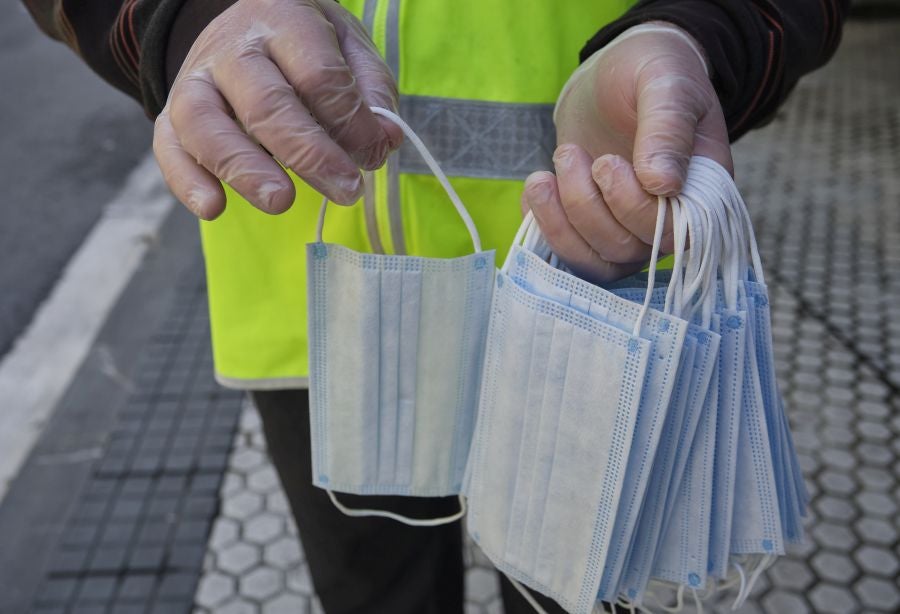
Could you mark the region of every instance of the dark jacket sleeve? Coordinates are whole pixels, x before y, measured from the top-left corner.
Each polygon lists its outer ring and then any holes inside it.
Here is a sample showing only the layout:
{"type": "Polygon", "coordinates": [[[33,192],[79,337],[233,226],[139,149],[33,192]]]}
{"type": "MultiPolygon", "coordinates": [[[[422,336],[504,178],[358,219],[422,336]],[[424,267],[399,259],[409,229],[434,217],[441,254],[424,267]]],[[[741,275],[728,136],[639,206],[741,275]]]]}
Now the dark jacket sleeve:
{"type": "Polygon", "coordinates": [[[23,0],[32,16],[45,33],[71,47],[96,72],[112,85],[141,102],[150,117],[155,117],[164,106],[169,85],[190,45],[205,25],[236,0],[23,0]],[[178,64],[172,67],[169,58],[169,39],[187,41],[186,46],[177,44],[172,46],[178,57],[178,64]]]}
{"type": "Polygon", "coordinates": [[[691,34],[704,48],[710,62],[712,80],[723,108],[730,138],[734,140],[771,117],[803,75],[823,65],[833,54],[839,42],[843,23],[849,9],[850,0],[641,0],[621,18],[601,30],[586,44],[581,53],[582,62],[629,27],[648,21],[666,21],[679,26],[691,34]]]}

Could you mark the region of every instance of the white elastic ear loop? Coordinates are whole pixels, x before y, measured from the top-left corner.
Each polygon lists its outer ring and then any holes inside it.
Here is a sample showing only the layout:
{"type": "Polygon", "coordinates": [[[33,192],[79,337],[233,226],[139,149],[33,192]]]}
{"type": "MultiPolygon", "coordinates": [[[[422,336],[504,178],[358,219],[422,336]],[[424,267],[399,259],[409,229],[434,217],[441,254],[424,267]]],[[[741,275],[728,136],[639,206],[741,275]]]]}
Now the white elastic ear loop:
{"type": "Polygon", "coordinates": [[[468,509],[466,503],[462,495],[458,496],[460,504],[460,510],[452,515],[448,516],[431,519],[415,519],[391,512],[382,510],[364,509],[355,509],[346,507],[339,502],[332,490],[326,490],[329,497],[336,508],[347,516],[354,517],[370,517],[374,516],[386,518],[394,520],[410,526],[419,527],[433,527],[451,523],[463,517],[468,509]]]}
{"type": "Polygon", "coordinates": [[[638,337],[644,320],[649,309],[653,293],[655,282],[655,275],[658,261],[665,218],[667,199],[660,196],[658,199],[658,206],[656,224],[650,262],[648,269],[648,278],[646,294],[644,301],[635,323],[633,331],[633,336],[638,337]]]}
{"type": "Polygon", "coordinates": [[[532,211],[529,210],[526,214],[515,235],[511,247],[508,251],[501,269],[503,272],[507,272],[511,264],[511,259],[513,250],[512,247],[523,245],[526,235],[535,224],[535,220],[532,211]]]}
{"type": "Polygon", "coordinates": [[[477,229],[468,211],[434,158],[421,140],[404,120],[390,110],[374,106],[370,108],[373,113],[380,115],[392,121],[401,128],[405,135],[416,148],[431,171],[441,184],[466,226],[471,238],[475,252],[482,251],[480,239],[477,229]]]}
{"type": "MultiPolygon", "coordinates": [[[[671,278],[665,296],[664,313],[672,314],[674,304],[681,304],[681,296],[684,280],[683,260],[684,260],[688,226],[686,217],[683,213],[683,206],[680,196],[668,199],[673,216],[674,244],[674,259],[671,278]]],[[[680,317],[680,312],[673,315],[680,317]]]]}
{"type": "MultiPolygon", "coordinates": [[[[450,183],[446,175],[440,168],[435,159],[421,140],[404,120],[390,110],[373,106],[369,109],[375,114],[387,118],[400,127],[404,134],[419,152],[426,164],[440,183],[462,219],[470,235],[475,253],[481,252],[482,248],[479,235],[475,224],[466,208],[450,183]]],[[[317,233],[318,241],[321,242],[322,230],[324,223],[324,209],[327,204],[326,198],[321,205],[323,209],[320,213],[317,233]]]]}
{"type": "Polygon", "coordinates": [[[510,582],[534,610],[539,614],[548,614],[536,600],[518,581],[511,577],[507,576],[507,578],[510,582]]]}

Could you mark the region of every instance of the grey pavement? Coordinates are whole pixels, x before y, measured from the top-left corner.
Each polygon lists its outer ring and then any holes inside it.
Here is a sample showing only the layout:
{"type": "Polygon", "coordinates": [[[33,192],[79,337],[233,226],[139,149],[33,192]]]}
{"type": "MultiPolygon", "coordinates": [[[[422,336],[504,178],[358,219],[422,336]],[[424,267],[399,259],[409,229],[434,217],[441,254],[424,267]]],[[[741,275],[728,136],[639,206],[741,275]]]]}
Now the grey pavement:
{"type": "Polygon", "coordinates": [[[4,84],[0,100],[0,125],[4,126],[0,146],[0,182],[4,186],[0,206],[0,358],[31,318],[34,311],[53,286],[61,270],[97,220],[105,203],[115,194],[127,173],[149,149],[152,126],[138,104],[116,91],[89,70],[72,51],[40,32],[19,0],[5,4],[0,25],[0,83],[4,84]]]}
{"type": "MultiPolygon", "coordinates": [[[[133,281],[0,510],[0,612],[193,612],[197,614],[321,611],[283,494],[267,457],[258,419],[248,402],[211,384],[203,285],[193,226],[180,211],[174,212],[150,256],[133,281]],[[89,440],[97,455],[77,462],[52,462],[74,446],[70,439],[89,440]],[[103,352],[115,354],[118,377],[109,377],[103,352]]],[[[900,57],[900,21],[857,21],[847,25],[844,44],[830,66],[804,80],[770,126],[746,137],[735,149],[738,182],[752,212],[769,277],[778,374],[812,500],[805,545],[793,550],[762,577],[741,613],[790,614],[808,612],[900,612],[900,216],[900,85],[896,58],[900,57]]],[[[496,574],[472,545],[467,546],[467,614],[501,613],[496,574]]],[[[729,611],[728,595],[713,605],[715,612],[729,611]]]]}

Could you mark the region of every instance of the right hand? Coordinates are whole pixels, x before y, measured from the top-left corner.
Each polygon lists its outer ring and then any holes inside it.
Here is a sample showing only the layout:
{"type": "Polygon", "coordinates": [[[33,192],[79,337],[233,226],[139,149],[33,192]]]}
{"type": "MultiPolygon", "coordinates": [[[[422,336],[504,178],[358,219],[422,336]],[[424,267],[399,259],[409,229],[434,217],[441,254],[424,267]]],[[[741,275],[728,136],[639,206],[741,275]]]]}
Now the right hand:
{"type": "Polygon", "coordinates": [[[225,209],[225,194],[219,180],[224,181],[255,206],[271,214],[283,213],[292,205],[295,195],[293,184],[276,159],[332,201],[343,205],[355,202],[363,192],[360,169],[372,170],[381,166],[392,149],[399,147],[403,134],[396,125],[370,112],[370,105],[396,110],[398,94],[395,80],[359,21],[333,0],[240,0],[210,23],[195,41],[174,82],[167,103],[155,122],[154,151],[165,180],[176,197],[201,219],[214,219],[225,209]]]}

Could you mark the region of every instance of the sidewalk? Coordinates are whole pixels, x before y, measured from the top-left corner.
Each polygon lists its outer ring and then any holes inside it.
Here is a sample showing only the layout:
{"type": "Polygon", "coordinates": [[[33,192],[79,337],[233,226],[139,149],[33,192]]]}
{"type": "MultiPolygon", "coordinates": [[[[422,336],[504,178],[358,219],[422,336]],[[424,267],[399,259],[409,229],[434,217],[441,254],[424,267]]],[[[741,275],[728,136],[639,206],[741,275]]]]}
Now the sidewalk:
{"type": "MultiPolygon", "coordinates": [[[[743,611],[778,614],[900,611],[900,133],[899,22],[851,21],[838,55],[827,68],[806,78],[769,127],[749,135],[735,149],[738,182],[754,217],[772,296],[777,369],[812,501],[805,546],[792,551],[762,578],[743,611]]],[[[130,326],[151,325],[139,302],[155,293],[161,309],[151,338],[130,350],[137,359],[121,373],[126,388],[102,388],[90,369],[78,377],[0,509],[0,612],[196,613],[320,612],[285,501],[266,457],[258,420],[240,394],[221,389],[212,382],[202,273],[192,224],[178,217],[165,228],[183,272],[174,276],[164,255],[149,259],[135,278],[99,345],[130,326]],[[79,465],[47,464],[67,433],[78,428],[90,403],[105,409],[89,423],[98,433],[97,457],[79,465]]],[[[502,613],[494,574],[482,555],[468,548],[467,613],[502,613]]],[[[728,611],[725,600],[715,610],[728,611]]]]}

